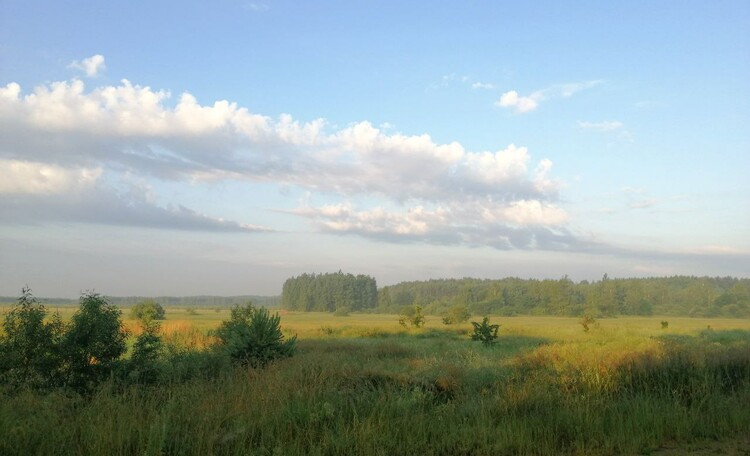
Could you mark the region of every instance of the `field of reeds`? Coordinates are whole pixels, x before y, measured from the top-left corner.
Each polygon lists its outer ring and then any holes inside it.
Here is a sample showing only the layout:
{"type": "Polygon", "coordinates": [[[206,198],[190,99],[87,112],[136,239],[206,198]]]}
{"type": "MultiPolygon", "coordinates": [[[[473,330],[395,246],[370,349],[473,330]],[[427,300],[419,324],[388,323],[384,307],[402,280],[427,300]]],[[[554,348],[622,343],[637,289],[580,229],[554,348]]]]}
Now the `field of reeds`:
{"type": "MultiPolygon", "coordinates": [[[[487,347],[470,339],[471,323],[444,326],[438,317],[428,317],[424,328],[406,329],[397,325],[398,316],[357,314],[345,317],[310,313],[281,313],[283,333],[298,335],[298,353],[261,369],[219,367],[211,374],[144,386],[106,384],[87,396],[69,392],[2,391],[0,399],[0,454],[215,455],[340,455],[669,454],[742,453],[750,450],[750,320],[669,318],[666,329],[661,323],[665,318],[619,318],[598,320],[585,332],[578,319],[542,317],[490,317],[501,326],[496,344],[487,347]]],[[[170,308],[161,329],[164,338],[187,352],[212,344],[206,332],[227,317],[229,310],[199,309],[193,312],[170,308]]],[[[136,333],[138,329],[134,321],[124,320],[136,333]]]]}

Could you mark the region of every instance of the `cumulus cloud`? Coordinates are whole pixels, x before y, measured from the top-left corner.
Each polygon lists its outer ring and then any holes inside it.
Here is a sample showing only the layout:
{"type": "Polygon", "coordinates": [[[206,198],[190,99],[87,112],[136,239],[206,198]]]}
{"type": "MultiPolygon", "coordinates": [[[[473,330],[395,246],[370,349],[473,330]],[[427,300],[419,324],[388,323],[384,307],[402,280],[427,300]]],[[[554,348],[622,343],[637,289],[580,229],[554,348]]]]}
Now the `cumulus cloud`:
{"type": "Polygon", "coordinates": [[[101,74],[106,68],[104,56],[98,54],[79,61],[74,61],[70,63],[69,68],[77,69],[84,72],[89,77],[95,77],[101,74]]]}
{"type": "MultiPolygon", "coordinates": [[[[33,186],[40,188],[71,185],[103,169],[110,173],[131,173],[150,178],[197,183],[229,179],[294,186],[334,199],[371,201],[368,207],[336,206],[296,212],[330,232],[427,240],[431,242],[462,242],[500,246],[531,245],[527,242],[497,241],[511,237],[518,240],[524,231],[542,233],[531,238],[553,239],[543,229],[559,230],[567,221],[567,214],[557,203],[560,182],[551,177],[552,161],[533,162],[527,148],[511,145],[495,151],[468,151],[459,143],[438,144],[428,135],[408,135],[386,132],[364,121],[331,131],[322,118],[303,123],[286,114],[272,119],[225,100],[202,106],[190,93],[183,93],[171,104],[171,93],[122,80],[119,85],[87,89],[81,80],[48,83],[25,95],[15,82],[0,89],[0,158],[7,167],[22,161],[36,164],[18,168],[15,189],[24,175],[36,175],[33,186]]],[[[119,206],[125,214],[133,215],[133,209],[171,220],[173,225],[245,230],[244,226],[209,219],[184,208],[160,208],[129,197],[119,206]]],[[[85,200],[81,207],[97,207],[92,200],[85,200]]],[[[105,220],[126,221],[111,214],[105,220]]],[[[140,225],[149,225],[145,215],[140,225]]]]}
{"type": "Polygon", "coordinates": [[[592,80],[582,82],[561,84],[555,85],[532,92],[529,96],[523,96],[514,90],[504,92],[495,104],[500,107],[512,109],[517,113],[521,114],[530,112],[536,110],[542,101],[557,98],[569,98],[579,92],[596,86],[604,82],[600,80],[592,80]]]}
{"type": "Polygon", "coordinates": [[[0,159],[0,173],[3,177],[0,181],[0,194],[22,194],[45,195],[74,192],[90,187],[98,180],[102,173],[102,168],[81,168],[71,169],[51,164],[14,160],[0,159]]]}
{"type": "Polygon", "coordinates": [[[537,108],[539,103],[543,98],[543,97],[539,91],[529,96],[521,96],[514,90],[503,93],[500,98],[496,103],[496,105],[506,108],[512,108],[518,113],[525,113],[533,111],[537,108]]]}

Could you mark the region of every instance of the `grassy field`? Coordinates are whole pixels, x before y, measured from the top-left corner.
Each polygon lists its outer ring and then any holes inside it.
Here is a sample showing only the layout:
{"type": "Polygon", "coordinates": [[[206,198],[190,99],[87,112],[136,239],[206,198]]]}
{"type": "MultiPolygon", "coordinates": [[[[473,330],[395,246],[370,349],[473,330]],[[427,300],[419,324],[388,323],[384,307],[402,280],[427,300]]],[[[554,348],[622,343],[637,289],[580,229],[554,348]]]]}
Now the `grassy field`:
{"type": "MultiPolygon", "coordinates": [[[[298,354],[261,370],[233,369],[209,378],[144,387],[107,385],[89,398],[63,392],[4,394],[0,401],[0,454],[237,454],[453,455],[514,454],[744,454],[750,446],[750,320],[668,318],[669,326],[662,330],[660,317],[601,319],[585,333],[577,319],[538,317],[491,317],[501,325],[498,342],[489,348],[470,340],[471,324],[444,326],[437,317],[428,317],[425,329],[407,330],[398,325],[397,316],[356,314],[344,318],[325,314],[281,312],[284,333],[299,335],[298,354]]],[[[198,309],[192,315],[184,309],[168,308],[162,332],[176,342],[195,349],[211,343],[205,332],[229,316],[228,310],[198,309]]],[[[60,309],[65,319],[74,309],[60,309]]],[[[135,321],[125,321],[137,333],[135,321]]]]}

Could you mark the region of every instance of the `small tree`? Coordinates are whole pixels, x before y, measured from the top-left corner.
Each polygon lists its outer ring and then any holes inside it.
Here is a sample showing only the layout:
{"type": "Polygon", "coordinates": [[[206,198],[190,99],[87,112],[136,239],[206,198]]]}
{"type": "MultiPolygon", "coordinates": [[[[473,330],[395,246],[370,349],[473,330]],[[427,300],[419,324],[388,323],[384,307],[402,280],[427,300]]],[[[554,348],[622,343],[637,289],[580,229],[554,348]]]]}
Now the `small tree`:
{"type": "Polygon", "coordinates": [[[489,324],[489,317],[485,316],[481,324],[476,322],[472,322],[474,329],[472,336],[471,335],[472,340],[476,340],[480,341],[487,346],[494,344],[500,325],[498,324],[489,324]]]}
{"type": "Polygon", "coordinates": [[[158,362],[164,349],[164,345],[160,334],[160,324],[157,320],[152,320],[147,322],[143,322],[143,332],[137,337],[133,347],[133,352],[130,361],[130,370],[129,374],[130,378],[140,383],[152,383],[156,381],[158,377],[158,362]]]}
{"type": "Polygon", "coordinates": [[[261,367],[278,358],[291,356],[296,348],[296,336],[285,341],[280,328],[280,318],[278,314],[271,315],[266,308],[256,308],[249,302],[246,306],[242,307],[238,305],[231,309],[230,320],[223,322],[215,332],[220,341],[221,345],[235,362],[250,365],[254,367],[261,367]]]}
{"type": "Polygon", "coordinates": [[[50,322],[44,322],[47,315],[47,310],[32,294],[30,288],[24,286],[21,297],[5,317],[3,324],[4,335],[0,339],[0,373],[6,382],[17,386],[24,385],[34,387],[41,387],[51,383],[60,363],[58,347],[63,328],[59,315],[55,314],[50,322]]]}
{"type": "Polygon", "coordinates": [[[77,389],[88,389],[108,376],[126,350],[126,339],[128,334],[120,319],[121,311],[104,297],[94,292],[86,292],[81,296],[79,309],[73,316],[69,327],[62,340],[63,362],[64,360],[63,372],[66,384],[77,389]]]}
{"type": "Polygon", "coordinates": [[[592,316],[588,315],[584,315],[579,322],[582,326],[584,330],[584,332],[588,332],[590,330],[590,326],[594,324],[596,321],[592,316]]]}
{"type": "Polygon", "coordinates": [[[422,308],[419,304],[414,306],[405,308],[402,312],[402,314],[399,319],[399,324],[406,328],[410,326],[417,328],[423,327],[426,321],[425,317],[422,312],[422,308]]]}
{"type": "Polygon", "coordinates": [[[442,320],[444,324],[448,325],[453,324],[462,323],[468,321],[471,316],[467,305],[458,304],[453,306],[447,311],[442,320]]]}
{"type": "Polygon", "coordinates": [[[165,311],[163,307],[152,299],[146,299],[134,305],[131,309],[130,316],[134,319],[144,322],[156,320],[165,320],[165,311]]]}

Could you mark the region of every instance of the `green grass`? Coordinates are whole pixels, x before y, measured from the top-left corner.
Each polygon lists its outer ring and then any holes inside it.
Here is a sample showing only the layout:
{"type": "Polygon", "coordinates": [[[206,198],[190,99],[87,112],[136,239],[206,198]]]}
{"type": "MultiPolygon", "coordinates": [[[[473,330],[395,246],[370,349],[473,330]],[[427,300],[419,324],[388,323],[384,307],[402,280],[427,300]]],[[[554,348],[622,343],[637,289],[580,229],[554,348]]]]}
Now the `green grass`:
{"type": "MultiPolygon", "coordinates": [[[[537,317],[492,317],[492,322],[501,324],[498,342],[490,348],[469,340],[471,324],[444,326],[437,317],[428,317],[426,328],[408,331],[397,325],[398,316],[353,314],[344,318],[325,314],[286,313],[281,316],[284,332],[299,335],[299,353],[262,370],[244,369],[225,371],[213,378],[146,387],[106,385],[91,397],[60,393],[0,393],[0,455],[116,454],[275,455],[313,454],[380,455],[409,454],[461,455],[504,454],[649,454],[663,448],[687,448],[700,442],[718,441],[731,446],[750,429],[750,320],[702,320],[669,318],[669,329],[661,330],[660,317],[605,319],[584,332],[577,319],[537,317]]],[[[178,337],[187,330],[195,338],[228,317],[228,310],[198,309],[198,315],[168,308],[164,327],[178,337]]]]}

